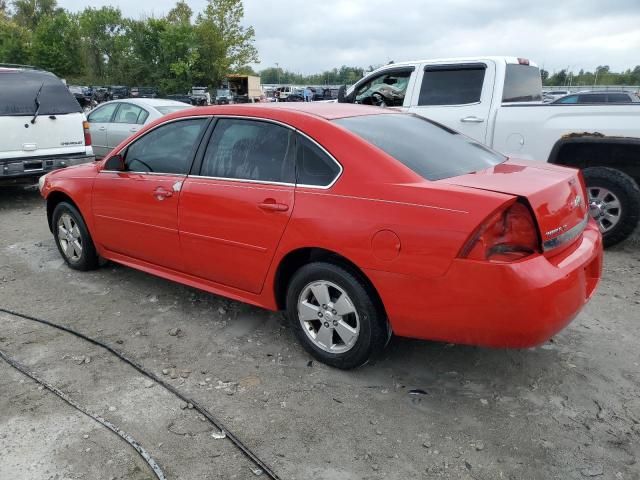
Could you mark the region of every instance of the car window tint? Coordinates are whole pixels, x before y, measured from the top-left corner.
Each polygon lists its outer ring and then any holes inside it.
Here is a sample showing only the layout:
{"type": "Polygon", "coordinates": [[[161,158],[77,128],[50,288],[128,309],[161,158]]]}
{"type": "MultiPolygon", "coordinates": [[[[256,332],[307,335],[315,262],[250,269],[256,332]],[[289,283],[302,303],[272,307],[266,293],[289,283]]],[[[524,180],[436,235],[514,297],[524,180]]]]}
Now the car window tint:
{"type": "Polygon", "coordinates": [[[606,103],[606,95],[604,94],[590,94],[588,95],[579,95],[578,98],[578,103],[606,103]]]}
{"type": "Polygon", "coordinates": [[[409,81],[413,68],[403,70],[396,70],[379,75],[368,81],[357,86],[355,90],[355,101],[361,103],[371,103],[371,98],[372,94],[379,93],[384,97],[385,103],[389,106],[401,106],[403,105],[409,81]]]}
{"type": "Polygon", "coordinates": [[[292,157],[292,130],[282,126],[267,122],[248,120],[220,119],[217,123],[206,151],[200,175],[213,177],[248,180],[293,183],[295,176],[292,157]]]}
{"type": "Polygon", "coordinates": [[[430,66],[425,68],[418,104],[422,106],[449,105],[455,105],[475,103],[480,101],[486,67],[482,65],[468,65],[470,66],[446,67],[435,67],[430,66]]]}
{"type": "Polygon", "coordinates": [[[37,107],[35,100],[37,96],[39,104],[38,114],[42,116],[47,115],[56,115],[83,112],[75,97],[61,80],[51,73],[34,70],[1,70],[0,75],[0,116],[13,116],[34,115],[37,107]]]}
{"type": "Polygon", "coordinates": [[[542,84],[540,70],[536,67],[528,65],[516,64],[507,64],[506,68],[505,79],[503,94],[503,103],[513,102],[540,101],[542,98],[541,94],[542,84]]]}
{"type": "Polygon", "coordinates": [[[419,116],[408,114],[381,114],[377,115],[365,115],[334,120],[338,124],[377,147],[409,168],[427,180],[437,180],[469,173],[488,168],[505,161],[506,157],[455,131],[419,116]]]}
{"type": "Polygon", "coordinates": [[[134,142],[127,149],[125,159],[126,170],[137,172],[170,173],[175,174],[188,174],[192,153],[203,129],[206,124],[205,118],[177,121],[158,127],[134,142]]]}
{"type": "Polygon", "coordinates": [[[631,101],[630,97],[626,94],[620,93],[610,93],[606,96],[608,96],[608,102],[613,103],[624,103],[631,102],[631,101]]]}
{"type": "Polygon", "coordinates": [[[340,173],[340,169],[339,165],[314,143],[302,135],[298,135],[297,145],[296,166],[297,177],[296,182],[301,185],[324,186],[331,184],[340,173]]]}
{"type": "Polygon", "coordinates": [[[88,119],[89,123],[109,123],[118,104],[109,104],[100,107],[95,110],[89,114],[88,119]]]}
{"type": "Polygon", "coordinates": [[[578,96],[576,95],[570,95],[568,96],[559,98],[556,103],[569,104],[573,104],[578,102],[578,96]]]}
{"type": "Polygon", "coordinates": [[[121,103],[117,113],[114,119],[114,123],[137,124],[140,117],[144,110],[138,106],[127,103],[121,103]]]}

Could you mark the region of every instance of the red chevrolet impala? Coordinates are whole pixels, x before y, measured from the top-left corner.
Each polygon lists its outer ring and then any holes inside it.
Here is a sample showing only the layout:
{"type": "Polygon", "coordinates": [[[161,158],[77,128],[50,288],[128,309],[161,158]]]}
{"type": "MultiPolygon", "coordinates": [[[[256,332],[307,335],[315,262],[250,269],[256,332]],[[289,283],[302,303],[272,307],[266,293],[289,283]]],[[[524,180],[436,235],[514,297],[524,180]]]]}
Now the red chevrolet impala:
{"type": "Polygon", "coordinates": [[[602,252],[600,230],[589,217],[584,183],[578,170],[509,159],[456,132],[422,118],[388,109],[342,104],[283,104],[210,107],[184,110],[157,120],[121,144],[104,160],[47,174],[39,184],[46,201],[49,225],[62,256],[70,267],[81,270],[97,268],[99,256],[158,276],[272,310],[285,310],[297,337],[309,352],[327,364],[342,368],[357,367],[382,350],[391,335],[500,347],[529,347],[545,341],[568,324],[593,294],[601,276],[602,252]]]}

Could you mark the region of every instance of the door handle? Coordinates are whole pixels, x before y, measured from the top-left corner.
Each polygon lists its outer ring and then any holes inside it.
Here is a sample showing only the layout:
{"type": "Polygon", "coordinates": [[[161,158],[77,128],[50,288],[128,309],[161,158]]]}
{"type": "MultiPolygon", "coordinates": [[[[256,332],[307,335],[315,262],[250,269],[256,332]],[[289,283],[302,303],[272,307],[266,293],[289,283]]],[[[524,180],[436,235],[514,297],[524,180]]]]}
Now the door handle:
{"type": "Polygon", "coordinates": [[[104,126],[102,126],[97,129],[100,131],[105,131],[106,129],[106,127],[104,126]]]}
{"type": "Polygon", "coordinates": [[[258,204],[258,207],[264,210],[269,211],[278,211],[283,212],[288,210],[289,206],[286,204],[281,203],[277,203],[274,199],[269,198],[258,204]]]}
{"type": "Polygon", "coordinates": [[[138,128],[134,127],[133,126],[130,130],[130,132],[137,132],[138,130],[138,128]]]}
{"type": "Polygon", "coordinates": [[[159,187],[154,190],[154,195],[156,199],[161,201],[165,199],[173,196],[173,192],[165,189],[163,187],[159,187]]]}
{"type": "Polygon", "coordinates": [[[468,123],[482,123],[486,120],[485,119],[477,117],[478,116],[468,116],[460,119],[461,122],[468,123]]]}

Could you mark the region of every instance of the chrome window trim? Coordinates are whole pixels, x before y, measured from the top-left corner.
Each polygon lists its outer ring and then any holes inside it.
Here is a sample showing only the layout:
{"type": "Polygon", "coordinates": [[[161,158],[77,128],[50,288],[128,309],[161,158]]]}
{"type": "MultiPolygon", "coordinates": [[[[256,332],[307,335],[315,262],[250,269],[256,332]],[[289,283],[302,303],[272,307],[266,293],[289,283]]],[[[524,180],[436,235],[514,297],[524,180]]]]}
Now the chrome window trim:
{"type": "Polygon", "coordinates": [[[100,173],[108,173],[131,174],[141,175],[164,176],[170,176],[175,177],[186,178],[188,174],[183,174],[163,172],[148,172],[126,171],[122,171],[106,170],[106,169],[99,172],[100,173]]]}
{"type": "Polygon", "coordinates": [[[217,180],[228,181],[255,183],[270,185],[291,186],[314,189],[319,189],[326,190],[331,188],[341,176],[344,169],[340,162],[321,145],[307,134],[292,126],[277,120],[265,118],[242,115],[215,115],[214,113],[213,118],[218,119],[238,119],[260,121],[276,124],[298,133],[306,138],[314,144],[328,156],[339,167],[339,171],[331,183],[325,186],[309,185],[296,183],[278,182],[262,180],[241,179],[237,178],[219,177],[206,176],[197,174],[189,175],[190,178],[204,178],[217,180]]]}
{"type": "Polygon", "coordinates": [[[549,240],[543,241],[543,251],[547,252],[548,251],[553,249],[578,237],[585,229],[587,225],[590,218],[590,215],[587,213],[584,218],[581,222],[570,229],[555,237],[549,240]]]}

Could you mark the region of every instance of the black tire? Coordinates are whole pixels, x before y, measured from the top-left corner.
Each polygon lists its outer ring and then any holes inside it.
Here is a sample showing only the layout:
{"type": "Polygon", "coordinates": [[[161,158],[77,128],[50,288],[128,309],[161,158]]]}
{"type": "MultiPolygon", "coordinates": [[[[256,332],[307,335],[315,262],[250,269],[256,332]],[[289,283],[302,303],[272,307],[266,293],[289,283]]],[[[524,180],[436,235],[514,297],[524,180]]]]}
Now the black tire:
{"type": "Polygon", "coordinates": [[[608,190],[616,196],[620,203],[620,217],[617,223],[610,230],[603,232],[603,242],[605,247],[610,247],[624,240],[633,233],[636,227],[640,218],[640,190],[636,182],[628,175],[616,169],[604,167],[591,167],[583,170],[583,173],[587,189],[600,187],[608,190]]]}
{"type": "Polygon", "coordinates": [[[350,369],[363,365],[384,349],[390,334],[384,310],[377,296],[358,273],[332,263],[314,262],[303,266],[294,274],[288,286],[286,301],[286,313],[292,328],[301,344],[310,353],[318,360],[328,365],[342,369],[350,369]],[[298,300],[304,289],[312,283],[318,281],[327,281],[339,286],[349,297],[357,314],[359,322],[359,333],[352,347],[347,351],[340,353],[327,352],[316,345],[306,333],[298,315],[298,300]]]}
{"type": "Polygon", "coordinates": [[[99,265],[99,259],[95,247],[82,216],[75,206],[67,202],[60,202],[55,208],[52,215],[52,227],[56,245],[61,255],[69,267],[77,270],[84,271],[96,269],[99,265]],[[67,215],[72,219],[73,223],[78,228],[80,242],[82,249],[81,253],[76,258],[68,256],[62,245],[58,225],[60,220],[63,215],[67,215]]]}

